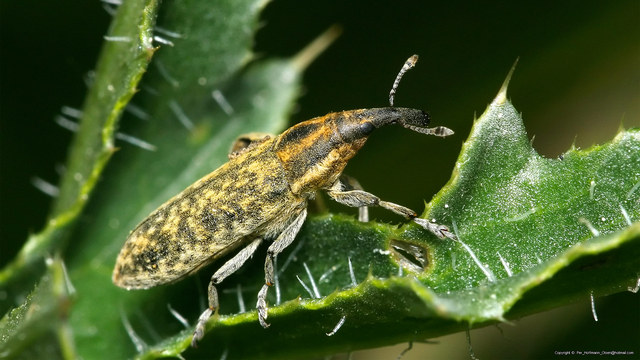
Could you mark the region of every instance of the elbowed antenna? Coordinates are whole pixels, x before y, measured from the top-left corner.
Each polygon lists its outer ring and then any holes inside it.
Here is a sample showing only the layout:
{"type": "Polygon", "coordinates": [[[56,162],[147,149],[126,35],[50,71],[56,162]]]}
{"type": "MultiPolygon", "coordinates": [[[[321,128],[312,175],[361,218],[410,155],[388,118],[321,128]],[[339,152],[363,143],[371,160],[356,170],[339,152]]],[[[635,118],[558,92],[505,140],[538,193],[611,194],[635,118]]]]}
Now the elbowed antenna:
{"type": "Polygon", "coordinates": [[[389,102],[390,106],[394,107],[394,97],[402,77],[406,72],[414,67],[418,60],[419,56],[415,54],[409,57],[401,69],[396,78],[394,82],[391,90],[389,94],[389,102]]]}
{"type": "Polygon", "coordinates": [[[376,119],[372,120],[376,128],[391,123],[398,123],[404,127],[423,134],[445,137],[454,134],[452,130],[446,127],[441,126],[432,128],[427,127],[430,121],[428,113],[420,110],[405,108],[394,108],[394,97],[400,82],[404,74],[415,66],[419,57],[418,55],[413,55],[408,58],[396,77],[389,95],[389,102],[391,107],[387,108],[371,109],[369,110],[376,112],[376,119]]]}

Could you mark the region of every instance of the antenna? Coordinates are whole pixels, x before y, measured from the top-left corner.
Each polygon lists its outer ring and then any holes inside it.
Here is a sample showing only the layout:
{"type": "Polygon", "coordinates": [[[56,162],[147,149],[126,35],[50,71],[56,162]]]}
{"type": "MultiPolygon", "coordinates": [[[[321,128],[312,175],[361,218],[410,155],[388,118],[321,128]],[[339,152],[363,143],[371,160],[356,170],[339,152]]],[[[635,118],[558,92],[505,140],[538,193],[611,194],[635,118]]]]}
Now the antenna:
{"type": "Polygon", "coordinates": [[[394,82],[391,90],[389,94],[389,100],[390,106],[394,106],[394,98],[401,79],[407,71],[413,68],[417,62],[419,57],[418,55],[413,55],[407,59],[397,76],[394,82]]]}

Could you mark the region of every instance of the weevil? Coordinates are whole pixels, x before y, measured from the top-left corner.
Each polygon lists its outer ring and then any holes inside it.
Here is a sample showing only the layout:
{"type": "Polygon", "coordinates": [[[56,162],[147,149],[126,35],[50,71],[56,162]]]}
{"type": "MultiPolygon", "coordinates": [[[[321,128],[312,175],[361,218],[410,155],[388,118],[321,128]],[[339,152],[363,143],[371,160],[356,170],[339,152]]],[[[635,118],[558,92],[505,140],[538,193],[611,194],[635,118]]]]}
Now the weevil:
{"type": "MultiPolygon", "coordinates": [[[[143,289],[178,281],[227,254],[238,251],[213,274],[208,285],[208,307],[199,318],[193,335],[192,347],[203,337],[207,320],[218,308],[218,295],[216,286],[242,266],[254,253],[262,242],[269,241],[264,268],[265,283],[258,293],[257,308],[259,323],[267,328],[267,291],[274,283],[274,258],[293,242],[307,216],[307,205],[321,189],[337,202],[360,209],[359,220],[368,221],[365,209],[369,206],[379,206],[413,221],[441,238],[454,237],[447,227],[419,218],[413,210],[381,199],[363,190],[356,182],[342,174],[347,163],[365,143],[370,134],[376,129],[391,124],[398,124],[416,132],[444,137],[454,133],[446,127],[427,128],[431,118],[425,111],[408,108],[386,107],[336,112],[302,122],[275,136],[254,133],[239,138],[232,148],[228,162],[172,198],[155,210],[130,233],[117,258],[112,279],[117,286],[127,289],[143,289]]],[[[390,97],[391,105],[399,77],[418,60],[416,55],[408,60],[395,82],[390,97]]]]}

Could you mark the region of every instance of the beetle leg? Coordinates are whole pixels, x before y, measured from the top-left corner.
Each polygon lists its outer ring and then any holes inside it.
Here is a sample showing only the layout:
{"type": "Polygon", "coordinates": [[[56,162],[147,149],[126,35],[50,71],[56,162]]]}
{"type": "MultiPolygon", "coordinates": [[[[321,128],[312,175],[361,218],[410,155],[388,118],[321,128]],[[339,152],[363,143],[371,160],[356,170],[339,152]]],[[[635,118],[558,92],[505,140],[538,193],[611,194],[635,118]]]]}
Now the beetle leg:
{"type": "Polygon", "coordinates": [[[425,229],[431,232],[441,239],[443,239],[446,237],[453,240],[458,240],[454,233],[451,232],[447,226],[433,223],[426,219],[416,218],[412,220],[425,229]]]}
{"type": "Polygon", "coordinates": [[[215,286],[239,269],[253,254],[262,240],[261,238],[257,238],[250,243],[229,260],[216,271],[211,278],[208,288],[208,300],[209,306],[201,315],[198,320],[192,339],[191,345],[195,347],[197,342],[204,336],[205,326],[207,321],[212,314],[216,312],[219,306],[218,298],[218,294],[215,286]]]}
{"type": "MultiPolygon", "coordinates": [[[[340,178],[341,183],[347,186],[346,190],[364,190],[358,181],[354,178],[350,176],[342,174],[340,178]]],[[[367,206],[361,206],[357,208],[359,212],[358,220],[361,222],[369,222],[369,214],[367,206]]]]}
{"type": "Polygon", "coordinates": [[[299,214],[280,234],[277,238],[269,247],[267,251],[267,256],[265,262],[265,283],[258,294],[257,307],[259,321],[263,328],[266,328],[270,325],[266,322],[267,312],[266,298],[269,287],[273,285],[275,281],[274,268],[274,258],[287,247],[292,243],[305,220],[307,213],[306,207],[299,214]]]}
{"type": "Polygon", "coordinates": [[[361,190],[343,190],[345,187],[341,181],[336,181],[327,191],[330,197],[336,201],[345,205],[353,207],[379,206],[398,214],[408,219],[413,219],[418,215],[412,210],[400,205],[384,201],[372,194],[361,190]]]}
{"type": "Polygon", "coordinates": [[[456,241],[455,235],[451,232],[447,226],[433,223],[425,219],[417,218],[417,214],[413,210],[397,204],[380,200],[377,196],[361,190],[345,190],[345,185],[340,181],[336,181],[327,191],[330,197],[336,201],[345,205],[354,207],[379,206],[394,212],[407,218],[412,220],[423,228],[431,232],[441,239],[446,237],[456,241]]]}

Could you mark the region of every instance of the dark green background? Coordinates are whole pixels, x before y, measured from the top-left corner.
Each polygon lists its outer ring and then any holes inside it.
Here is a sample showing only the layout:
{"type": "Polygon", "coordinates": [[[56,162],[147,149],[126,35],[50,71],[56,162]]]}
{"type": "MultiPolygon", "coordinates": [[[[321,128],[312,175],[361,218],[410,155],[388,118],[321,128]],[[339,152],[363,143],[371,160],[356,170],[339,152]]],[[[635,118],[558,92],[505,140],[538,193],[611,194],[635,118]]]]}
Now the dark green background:
{"type": "MultiPolygon", "coordinates": [[[[458,133],[447,140],[421,136],[402,129],[390,128],[375,134],[360,154],[350,164],[347,171],[358,178],[367,189],[381,197],[422,211],[422,200],[428,200],[448,179],[461,144],[470,129],[474,113],[480,114],[493,98],[515,58],[521,58],[508,94],[522,114],[531,137],[535,136],[534,146],[545,156],[556,157],[574,143],[583,148],[612,138],[621,123],[627,127],[640,126],[640,1],[598,2],[594,1],[532,2],[527,4],[463,2],[371,1],[315,1],[276,0],[267,6],[255,48],[259,56],[292,56],[331,24],[341,24],[345,31],[338,41],[310,66],[305,77],[306,90],[291,123],[336,110],[385,106],[392,81],[405,59],[414,52],[421,56],[419,65],[405,77],[396,97],[396,105],[429,109],[435,124],[449,126],[458,133]]],[[[28,233],[41,229],[51,200],[36,190],[29,181],[35,176],[57,183],[56,167],[63,165],[71,134],[52,121],[63,105],[80,107],[86,90],[83,79],[93,67],[110,19],[98,0],[54,1],[4,0],[0,5],[0,267],[17,252],[28,233]]],[[[385,213],[374,212],[373,216],[387,220],[385,213]]],[[[597,333],[612,334],[609,330],[598,329],[597,333]]]]}

